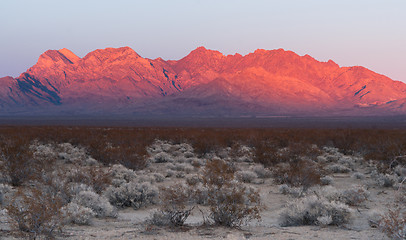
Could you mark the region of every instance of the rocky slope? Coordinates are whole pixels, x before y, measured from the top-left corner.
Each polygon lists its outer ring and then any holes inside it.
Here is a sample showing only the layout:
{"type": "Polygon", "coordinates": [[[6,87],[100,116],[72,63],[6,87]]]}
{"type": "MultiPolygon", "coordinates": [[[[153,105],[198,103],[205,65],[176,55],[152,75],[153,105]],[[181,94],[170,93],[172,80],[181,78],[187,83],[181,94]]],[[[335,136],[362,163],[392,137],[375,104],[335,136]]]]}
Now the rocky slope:
{"type": "Polygon", "coordinates": [[[48,50],[40,56],[37,63],[15,79],[10,77],[0,78],[0,113],[4,115],[18,113],[45,114],[85,114],[100,113],[153,115],[160,114],[189,116],[194,115],[238,116],[247,115],[381,115],[401,115],[406,113],[406,84],[393,80],[362,67],[340,67],[332,61],[320,62],[307,55],[299,56],[293,52],[280,49],[276,50],[259,50],[244,56],[238,54],[226,56],[219,52],[199,47],[184,58],[177,61],[166,61],[160,58],[154,60],[143,58],[128,46],[121,48],[109,48],[96,50],[80,58],[67,49],[55,50],[48,50]]]}

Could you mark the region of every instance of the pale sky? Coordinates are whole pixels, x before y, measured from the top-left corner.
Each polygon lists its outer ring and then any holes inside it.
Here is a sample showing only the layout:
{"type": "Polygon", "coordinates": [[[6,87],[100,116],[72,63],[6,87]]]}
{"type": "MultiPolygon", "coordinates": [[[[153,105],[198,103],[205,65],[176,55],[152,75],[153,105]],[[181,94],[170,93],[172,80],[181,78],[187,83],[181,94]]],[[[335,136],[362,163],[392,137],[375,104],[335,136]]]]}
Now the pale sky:
{"type": "Polygon", "coordinates": [[[142,56],[148,58],[180,59],[199,46],[229,54],[240,53],[244,55],[260,48],[268,50],[282,48],[293,51],[301,55],[308,54],[321,61],[333,60],[341,66],[361,65],[396,80],[406,81],[406,0],[255,0],[117,0],[68,0],[0,0],[0,77],[9,75],[16,77],[35,63],[41,53],[49,49],[68,48],[80,57],[91,51],[101,48],[129,46],[142,56]]]}

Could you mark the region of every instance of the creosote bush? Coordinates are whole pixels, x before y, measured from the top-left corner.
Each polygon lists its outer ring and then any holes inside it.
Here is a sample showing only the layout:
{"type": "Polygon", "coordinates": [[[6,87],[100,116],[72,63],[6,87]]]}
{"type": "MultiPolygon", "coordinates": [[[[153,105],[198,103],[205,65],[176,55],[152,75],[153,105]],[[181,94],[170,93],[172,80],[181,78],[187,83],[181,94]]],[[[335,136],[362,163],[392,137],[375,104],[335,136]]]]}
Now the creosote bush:
{"type": "MultiPolygon", "coordinates": [[[[173,186],[165,187],[160,188],[160,193],[161,207],[160,209],[161,213],[161,217],[170,220],[166,223],[175,226],[183,226],[185,222],[191,213],[194,207],[188,207],[188,203],[190,198],[190,192],[187,187],[179,184],[173,186]]],[[[158,215],[153,215],[156,217],[158,215]]]]}
{"type": "Polygon", "coordinates": [[[391,209],[384,215],[383,215],[379,223],[379,229],[383,232],[390,238],[396,240],[401,240],[406,239],[406,214],[404,211],[403,213],[401,209],[391,209]]]}
{"type": "Polygon", "coordinates": [[[43,189],[33,188],[27,189],[19,188],[12,197],[10,202],[6,207],[8,214],[13,221],[16,230],[17,230],[24,235],[28,235],[29,238],[36,239],[37,237],[44,236],[51,238],[54,236],[55,232],[62,229],[64,223],[63,219],[63,215],[61,211],[62,201],[59,197],[43,189]]]}
{"type": "Polygon", "coordinates": [[[248,188],[234,180],[234,176],[235,170],[226,161],[215,159],[217,160],[212,160],[207,163],[204,169],[202,179],[204,184],[208,190],[208,203],[211,211],[210,218],[218,225],[232,227],[236,227],[240,226],[244,223],[254,219],[260,220],[259,210],[260,202],[260,197],[258,192],[251,188],[248,188]]]}
{"type": "Polygon", "coordinates": [[[314,163],[313,161],[300,159],[301,160],[291,161],[286,164],[281,164],[275,168],[273,172],[275,181],[280,184],[287,184],[296,187],[303,187],[305,190],[310,187],[321,183],[320,179],[322,175],[321,172],[321,168],[314,163]]]}

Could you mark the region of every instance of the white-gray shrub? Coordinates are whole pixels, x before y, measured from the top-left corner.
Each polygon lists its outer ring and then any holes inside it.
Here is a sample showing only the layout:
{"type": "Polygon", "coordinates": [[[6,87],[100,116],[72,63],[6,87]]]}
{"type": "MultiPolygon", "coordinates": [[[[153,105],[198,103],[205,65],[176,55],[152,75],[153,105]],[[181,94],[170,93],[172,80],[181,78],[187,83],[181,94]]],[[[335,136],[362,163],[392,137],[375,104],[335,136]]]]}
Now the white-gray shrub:
{"type": "Polygon", "coordinates": [[[325,177],[321,177],[320,180],[322,185],[332,185],[334,181],[334,179],[330,176],[323,176],[325,177]]]}
{"type": "Polygon", "coordinates": [[[185,169],[189,166],[191,165],[184,163],[172,163],[174,164],[169,164],[167,165],[169,169],[173,170],[174,171],[185,171],[185,169]]]}
{"type": "Polygon", "coordinates": [[[118,187],[111,186],[107,188],[103,194],[109,201],[112,204],[118,207],[133,207],[134,209],[138,209],[144,206],[155,204],[157,200],[158,194],[158,189],[154,186],[147,182],[140,183],[133,181],[132,182],[124,184],[118,187]]]}
{"type": "Polygon", "coordinates": [[[367,218],[369,226],[376,228],[379,227],[379,224],[382,218],[383,214],[383,212],[382,211],[375,209],[371,209],[367,214],[367,218]]]}
{"type": "Polygon", "coordinates": [[[297,199],[287,203],[285,207],[282,211],[280,215],[279,221],[282,226],[290,226],[313,225],[320,225],[319,221],[320,217],[331,217],[331,221],[328,225],[341,225],[348,222],[350,218],[351,214],[351,209],[346,205],[342,203],[336,202],[331,202],[324,198],[313,195],[298,199],[297,199]]]}
{"type": "Polygon", "coordinates": [[[257,174],[255,172],[246,170],[242,170],[244,171],[239,171],[235,172],[235,175],[238,180],[245,183],[251,183],[256,177],[257,179],[257,174]]]}
{"type": "Polygon", "coordinates": [[[66,222],[81,225],[90,225],[91,221],[92,218],[96,215],[92,209],[76,204],[78,203],[70,202],[68,205],[64,206],[61,210],[66,222]]]}
{"type": "Polygon", "coordinates": [[[270,178],[272,174],[271,170],[265,169],[263,165],[257,164],[259,165],[255,165],[252,169],[257,175],[258,178],[270,178]]]}
{"type": "Polygon", "coordinates": [[[395,167],[394,171],[397,175],[402,177],[406,177],[406,167],[401,165],[399,165],[395,167]]]}
{"type": "Polygon", "coordinates": [[[375,182],[378,186],[385,187],[392,187],[397,183],[399,182],[399,178],[397,175],[393,174],[387,174],[378,173],[377,171],[373,171],[371,174],[371,177],[375,182]]]}
{"type": "Polygon", "coordinates": [[[187,151],[183,153],[185,158],[190,158],[194,157],[194,153],[189,151],[187,151]]]}
{"type": "Polygon", "coordinates": [[[160,173],[154,173],[154,177],[156,182],[163,182],[165,180],[165,176],[160,173]]]}
{"type": "Polygon", "coordinates": [[[185,178],[186,175],[185,172],[179,171],[177,172],[175,172],[175,177],[178,178],[185,178]]]}
{"type": "Polygon", "coordinates": [[[157,211],[157,210],[153,212],[150,217],[146,222],[153,225],[158,226],[170,226],[171,224],[171,216],[168,214],[163,213],[162,211],[157,211]]]}
{"type": "Polygon", "coordinates": [[[339,200],[342,202],[351,206],[357,206],[369,199],[370,193],[366,190],[364,186],[356,185],[348,189],[343,190],[341,191],[339,200]]]}
{"type": "Polygon", "coordinates": [[[302,197],[305,193],[303,187],[292,187],[286,184],[281,184],[278,189],[281,194],[287,195],[291,195],[293,197],[297,197],[295,198],[302,197]]]}
{"type": "Polygon", "coordinates": [[[97,218],[98,217],[117,217],[117,209],[111,205],[107,199],[107,198],[101,196],[94,192],[90,191],[82,191],[73,198],[72,202],[82,206],[87,207],[93,210],[97,218]]]}
{"type": "Polygon", "coordinates": [[[168,177],[173,177],[176,173],[176,172],[170,169],[169,168],[166,172],[166,173],[165,177],[170,178],[168,177]]]}
{"type": "Polygon", "coordinates": [[[90,157],[86,154],[86,149],[77,147],[69,143],[62,143],[57,145],[57,149],[59,158],[64,160],[66,164],[67,163],[77,163],[83,165],[87,165],[86,159],[90,157]]]}
{"type": "Polygon", "coordinates": [[[154,183],[156,178],[155,177],[155,176],[150,173],[139,173],[137,178],[132,181],[136,182],[141,183],[147,182],[152,184],[154,183]]]}
{"type": "Polygon", "coordinates": [[[366,190],[364,186],[358,185],[352,185],[350,188],[346,189],[335,189],[337,188],[331,186],[319,187],[315,187],[308,191],[314,193],[318,196],[322,196],[330,201],[334,201],[341,202],[345,204],[353,206],[357,206],[364,202],[364,201],[368,200],[370,193],[366,190]]]}
{"type": "Polygon", "coordinates": [[[348,156],[342,156],[338,161],[339,164],[346,166],[351,169],[354,167],[354,161],[352,157],[348,156]]]}
{"type": "Polygon", "coordinates": [[[329,215],[325,216],[323,216],[317,217],[317,220],[318,224],[316,225],[323,226],[327,226],[331,224],[332,224],[333,220],[331,216],[329,215]]]}
{"type": "Polygon", "coordinates": [[[10,193],[11,193],[12,189],[12,187],[7,184],[4,184],[0,183],[0,205],[2,205],[6,196],[10,193]]]}
{"type": "Polygon", "coordinates": [[[94,192],[94,190],[92,187],[82,183],[72,182],[66,184],[66,191],[69,196],[73,197],[79,194],[80,192],[85,191],[90,191],[94,192]]]}
{"type": "Polygon", "coordinates": [[[113,179],[113,181],[122,182],[129,182],[136,178],[137,176],[137,174],[131,169],[127,168],[124,166],[120,164],[113,164],[115,165],[111,166],[110,172],[113,179]]]}
{"type": "Polygon", "coordinates": [[[365,179],[365,175],[362,173],[358,172],[354,172],[351,177],[355,179],[357,179],[361,180],[365,179]]]}
{"type": "Polygon", "coordinates": [[[320,163],[327,163],[328,161],[326,157],[327,156],[322,155],[321,156],[317,156],[316,159],[317,162],[320,163]]]}
{"type": "Polygon", "coordinates": [[[191,162],[190,160],[191,165],[197,167],[204,166],[206,163],[205,159],[197,158],[191,158],[191,162]]]}
{"type": "Polygon", "coordinates": [[[187,175],[185,178],[186,183],[189,185],[194,186],[200,182],[200,179],[198,175],[194,174],[189,174],[191,175],[187,175]]]}
{"type": "Polygon", "coordinates": [[[351,169],[341,164],[331,164],[333,165],[329,165],[326,167],[326,171],[327,170],[333,173],[347,173],[351,171],[351,169]]]}
{"type": "Polygon", "coordinates": [[[156,154],[152,157],[153,162],[156,163],[161,163],[172,162],[174,161],[172,156],[169,154],[165,152],[160,152],[156,154]]]}

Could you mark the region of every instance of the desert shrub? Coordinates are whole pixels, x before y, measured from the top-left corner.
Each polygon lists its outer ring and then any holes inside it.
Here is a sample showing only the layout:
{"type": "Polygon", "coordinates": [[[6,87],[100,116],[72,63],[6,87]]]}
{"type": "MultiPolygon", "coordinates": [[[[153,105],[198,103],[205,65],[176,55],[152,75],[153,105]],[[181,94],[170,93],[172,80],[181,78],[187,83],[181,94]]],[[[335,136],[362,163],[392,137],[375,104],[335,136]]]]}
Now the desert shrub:
{"type": "Polygon", "coordinates": [[[379,223],[379,229],[392,239],[397,240],[401,240],[406,239],[406,214],[399,209],[393,210],[390,209],[386,214],[382,216],[382,218],[379,223]]]}
{"type": "Polygon", "coordinates": [[[382,219],[383,214],[382,212],[375,209],[373,209],[367,213],[367,217],[368,223],[370,227],[375,228],[379,227],[379,225],[382,219]]]}
{"type": "Polygon", "coordinates": [[[79,205],[73,202],[72,202],[62,208],[61,210],[64,218],[67,223],[71,223],[81,225],[90,225],[91,221],[91,220],[95,215],[94,211],[90,208],[79,205]]]}
{"type": "Polygon", "coordinates": [[[262,178],[270,178],[272,174],[272,172],[267,169],[265,169],[263,165],[257,165],[253,167],[252,170],[256,173],[257,177],[262,178]]]}
{"type": "Polygon", "coordinates": [[[355,179],[361,179],[359,180],[365,179],[365,175],[363,173],[357,172],[355,172],[350,176],[355,179]]]}
{"type": "Polygon", "coordinates": [[[136,178],[137,176],[134,170],[130,169],[127,168],[120,164],[115,164],[110,168],[110,172],[112,179],[113,185],[117,186],[123,183],[132,181],[132,180],[136,178]]]}
{"type": "Polygon", "coordinates": [[[166,172],[165,177],[169,178],[175,176],[176,172],[170,169],[169,168],[166,172]]]}
{"type": "Polygon", "coordinates": [[[378,186],[385,187],[393,187],[399,180],[398,176],[391,174],[386,173],[384,174],[374,171],[371,175],[371,177],[375,182],[378,186]]]}
{"type": "Polygon", "coordinates": [[[331,185],[334,181],[335,180],[331,177],[329,176],[325,176],[320,178],[320,183],[323,185],[331,185]]]}
{"type": "Polygon", "coordinates": [[[247,188],[238,184],[234,184],[213,192],[209,190],[209,203],[211,212],[210,217],[214,222],[214,223],[218,225],[231,227],[240,226],[245,223],[254,219],[260,220],[259,210],[260,200],[259,193],[252,188],[247,188]]]}
{"type": "Polygon", "coordinates": [[[70,182],[65,185],[63,190],[69,198],[68,197],[67,202],[70,202],[72,198],[80,193],[80,192],[85,191],[90,191],[94,192],[94,189],[90,186],[86,184],[74,182],[70,182]]]}
{"type": "Polygon", "coordinates": [[[406,178],[406,167],[401,165],[397,165],[394,170],[394,171],[397,175],[402,177],[405,178],[406,178]]]}
{"type": "Polygon", "coordinates": [[[0,156],[3,163],[2,166],[4,168],[3,170],[8,176],[10,180],[11,185],[15,186],[19,186],[26,181],[32,178],[38,171],[38,170],[34,164],[30,163],[34,161],[33,152],[30,148],[30,145],[27,139],[22,139],[18,138],[16,139],[12,139],[0,143],[0,156]],[[31,166],[33,167],[26,167],[31,166]]]}
{"type": "Polygon", "coordinates": [[[210,207],[210,218],[218,225],[232,227],[241,225],[244,223],[254,219],[260,219],[259,211],[260,199],[259,193],[252,188],[248,188],[234,181],[234,168],[222,160],[216,160],[208,161],[203,172],[202,179],[204,184],[208,190],[208,203],[210,207]]]}
{"type": "Polygon", "coordinates": [[[140,183],[133,181],[132,182],[126,183],[118,187],[110,186],[112,187],[107,188],[103,195],[108,199],[111,204],[118,207],[133,207],[134,209],[138,209],[144,206],[156,203],[156,199],[158,195],[158,189],[149,183],[148,182],[140,183]]]}
{"type": "Polygon", "coordinates": [[[86,152],[86,149],[77,147],[72,145],[71,143],[61,143],[57,145],[58,156],[59,158],[64,160],[66,164],[67,163],[73,163],[86,165],[87,164],[86,159],[90,158],[89,157],[86,152]]]}
{"type": "Polygon", "coordinates": [[[169,154],[165,152],[161,152],[154,155],[152,159],[154,163],[161,163],[172,162],[174,161],[172,156],[169,154]]]}
{"type": "Polygon", "coordinates": [[[169,214],[167,214],[159,210],[153,212],[150,217],[147,221],[148,224],[151,224],[157,226],[171,226],[172,224],[171,219],[171,215],[169,214]]]}
{"type": "Polygon", "coordinates": [[[255,172],[251,171],[244,170],[246,171],[239,171],[235,172],[235,175],[238,180],[245,183],[250,183],[255,179],[257,178],[257,174],[255,172]]]}
{"type": "Polygon", "coordinates": [[[208,205],[209,199],[209,191],[207,187],[200,182],[194,185],[189,185],[191,186],[189,189],[189,201],[192,203],[194,203],[202,205],[208,205]]]}
{"type": "Polygon", "coordinates": [[[302,197],[305,193],[303,187],[292,187],[286,184],[281,184],[278,189],[280,193],[286,195],[290,195],[294,197],[302,197]]]}
{"type": "Polygon", "coordinates": [[[319,163],[327,163],[328,161],[327,157],[322,155],[318,156],[317,156],[315,161],[319,163]]]}
{"type": "Polygon", "coordinates": [[[351,209],[346,205],[342,203],[336,202],[331,202],[324,198],[320,198],[314,195],[311,195],[306,197],[288,202],[285,207],[281,212],[279,220],[282,226],[290,226],[313,225],[341,225],[348,222],[350,218],[351,214],[351,209]],[[321,219],[324,222],[320,222],[321,219]]]}
{"type": "Polygon", "coordinates": [[[321,183],[320,179],[321,177],[321,170],[319,166],[310,160],[299,160],[297,161],[292,161],[287,164],[280,164],[275,168],[273,172],[275,181],[280,184],[286,184],[297,187],[302,187],[306,189],[310,187],[321,183]]]}
{"type": "Polygon", "coordinates": [[[43,174],[41,181],[53,181],[56,185],[61,185],[71,183],[80,183],[85,184],[92,187],[95,192],[99,194],[106,188],[111,185],[112,181],[111,173],[105,168],[98,166],[69,166],[68,168],[60,169],[56,169],[52,172],[43,174]],[[56,178],[61,182],[59,183],[55,183],[56,178]]]}
{"type": "Polygon", "coordinates": [[[186,183],[191,186],[194,186],[200,182],[200,179],[198,175],[194,174],[190,175],[187,175],[185,179],[186,183]]]}
{"type": "Polygon", "coordinates": [[[218,189],[222,187],[222,186],[230,183],[234,178],[235,169],[228,163],[226,161],[218,159],[214,159],[212,160],[207,162],[205,167],[203,170],[202,177],[203,183],[207,186],[214,187],[218,189]]]}
{"type": "Polygon", "coordinates": [[[173,170],[174,171],[183,171],[188,172],[190,173],[193,168],[190,169],[191,166],[189,164],[183,163],[174,163],[172,164],[168,164],[169,169],[173,170]],[[185,169],[190,168],[187,170],[185,169]]]}
{"type": "Polygon", "coordinates": [[[366,201],[367,200],[368,200],[370,193],[362,186],[352,186],[351,188],[347,189],[341,191],[339,199],[342,202],[351,206],[357,206],[366,201]]]}
{"type": "Polygon", "coordinates": [[[358,206],[360,205],[367,200],[368,200],[370,193],[366,190],[364,186],[358,185],[354,185],[349,188],[340,190],[335,188],[331,186],[327,186],[325,187],[312,189],[314,193],[318,196],[322,196],[330,201],[342,202],[343,203],[352,206],[358,206]]]}
{"type": "Polygon", "coordinates": [[[0,183],[0,205],[3,205],[3,202],[5,198],[12,190],[10,186],[9,185],[0,183]]]}
{"type": "Polygon", "coordinates": [[[154,173],[154,177],[156,182],[163,182],[165,180],[165,176],[160,173],[154,173]]]}
{"type": "Polygon", "coordinates": [[[49,237],[53,236],[57,230],[61,230],[63,226],[63,217],[61,212],[62,202],[60,198],[49,192],[38,188],[33,188],[27,189],[19,188],[13,195],[10,202],[6,207],[9,216],[13,221],[13,227],[25,235],[27,235],[31,238],[35,239],[42,235],[49,237]]]}
{"type": "Polygon", "coordinates": [[[190,158],[194,157],[194,153],[189,151],[183,153],[185,158],[190,158]]]}
{"type": "Polygon", "coordinates": [[[160,188],[161,211],[164,219],[168,218],[171,225],[178,226],[182,226],[185,222],[189,216],[193,208],[194,207],[188,207],[187,204],[190,198],[190,191],[184,186],[179,184],[174,186],[164,187],[160,188]]]}
{"type": "Polygon", "coordinates": [[[341,164],[331,164],[333,165],[328,165],[326,168],[327,171],[334,173],[347,173],[351,171],[351,169],[341,164]]]}
{"type": "Polygon", "coordinates": [[[353,168],[354,166],[354,162],[355,162],[353,158],[349,156],[342,156],[338,161],[339,164],[346,166],[350,168],[353,168]]]}
{"type": "Polygon", "coordinates": [[[101,196],[94,192],[90,191],[80,191],[72,200],[72,202],[85,207],[92,209],[94,212],[96,217],[117,217],[117,211],[109,202],[105,197],[101,196]]]}

